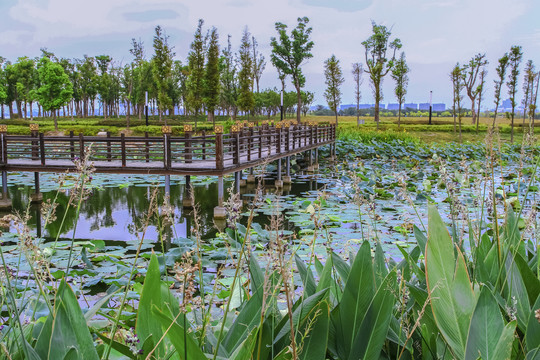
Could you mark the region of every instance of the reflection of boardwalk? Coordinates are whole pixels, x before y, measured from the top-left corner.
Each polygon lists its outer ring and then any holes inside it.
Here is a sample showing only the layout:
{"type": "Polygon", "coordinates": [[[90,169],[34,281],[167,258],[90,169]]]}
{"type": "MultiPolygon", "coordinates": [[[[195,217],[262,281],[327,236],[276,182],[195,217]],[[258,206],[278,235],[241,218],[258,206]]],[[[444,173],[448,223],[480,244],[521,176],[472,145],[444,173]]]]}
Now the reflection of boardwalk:
{"type": "Polygon", "coordinates": [[[76,170],[75,161],[85,156],[89,150],[89,160],[93,162],[96,172],[113,173],[137,173],[199,175],[223,175],[289,156],[335,142],[335,126],[310,126],[302,125],[280,128],[271,126],[234,128],[238,131],[227,134],[216,134],[192,137],[190,132],[186,132],[185,137],[173,137],[165,133],[163,137],[113,137],[63,136],[47,137],[37,133],[32,136],[11,136],[4,133],[0,134],[1,150],[1,166],[3,171],[62,172],[76,170]]]}

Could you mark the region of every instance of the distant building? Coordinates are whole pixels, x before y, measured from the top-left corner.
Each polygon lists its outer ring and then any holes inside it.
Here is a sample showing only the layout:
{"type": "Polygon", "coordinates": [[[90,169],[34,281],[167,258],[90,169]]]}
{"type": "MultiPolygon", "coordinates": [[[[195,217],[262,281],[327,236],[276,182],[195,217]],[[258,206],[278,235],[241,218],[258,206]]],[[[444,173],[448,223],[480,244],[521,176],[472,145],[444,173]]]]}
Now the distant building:
{"type": "Polygon", "coordinates": [[[418,110],[423,111],[429,111],[430,108],[430,104],[428,103],[420,103],[418,107],[418,110]]]}
{"type": "Polygon", "coordinates": [[[433,104],[433,111],[438,112],[442,112],[446,110],[446,105],[443,103],[437,103],[433,104]]]}
{"type": "Polygon", "coordinates": [[[404,106],[403,106],[405,110],[414,110],[414,111],[418,110],[418,104],[416,103],[405,103],[404,106]]]}
{"type": "Polygon", "coordinates": [[[372,104],[360,104],[359,107],[359,109],[369,109],[374,108],[374,105],[372,104]]]}
{"type": "Polygon", "coordinates": [[[389,103],[387,109],[388,110],[399,110],[399,104],[397,103],[389,103]]]}
{"type": "Polygon", "coordinates": [[[356,108],[356,104],[344,104],[340,106],[340,110],[344,110],[350,108],[356,108]]]}
{"type": "Polygon", "coordinates": [[[502,109],[507,110],[511,110],[512,106],[512,103],[510,99],[506,99],[508,100],[503,100],[502,105],[502,109]]]}

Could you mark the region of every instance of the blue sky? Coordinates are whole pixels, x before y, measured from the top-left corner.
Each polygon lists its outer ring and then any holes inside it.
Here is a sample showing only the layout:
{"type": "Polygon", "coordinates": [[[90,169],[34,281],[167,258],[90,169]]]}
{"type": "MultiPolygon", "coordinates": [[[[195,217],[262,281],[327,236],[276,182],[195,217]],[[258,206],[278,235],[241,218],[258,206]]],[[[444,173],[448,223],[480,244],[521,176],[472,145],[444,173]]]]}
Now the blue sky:
{"type": "MultiPolygon", "coordinates": [[[[343,86],[343,103],[353,102],[353,84],[350,72],[352,62],[364,62],[364,49],[360,43],[370,35],[371,20],[392,27],[393,35],[400,38],[411,70],[407,102],[427,102],[432,89],[434,102],[451,102],[452,91],[448,73],[456,62],[465,63],[477,52],[486,53],[490,63],[488,68],[487,103],[492,103],[493,81],[497,59],[514,44],[524,46],[524,60],[531,59],[540,65],[540,0],[276,0],[271,1],[249,0],[191,0],[0,0],[0,55],[14,61],[19,56],[39,56],[41,47],[46,47],[60,57],[80,58],[85,54],[91,55],[108,54],[121,64],[131,61],[129,51],[131,38],[141,38],[146,45],[147,57],[151,57],[153,28],[159,23],[168,34],[178,59],[185,60],[199,17],[204,19],[206,28],[216,26],[224,46],[228,34],[232,35],[233,46],[237,50],[243,28],[247,26],[260,43],[260,49],[269,61],[269,39],[275,35],[274,23],[278,21],[294,26],[298,16],[308,16],[313,29],[314,55],[304,66],[307,82],[307,89],[316,93],[316,103],[324,103],[323,95],[324,88],[323,61],[334,54],[340,59],[346,80],[343,86]]],[[[262,87],[278,87],[277,74],[269,62],[262,79],[262,87]]],[[[384,103],[395,102],[392,80],[388,76],[384,83],[384,103]]],[[[374,102],[368,78],[365,74],[362,89],[362,102],[374,102]]],[[[288,90],[294,89],[289,83],[288,90]]]]}

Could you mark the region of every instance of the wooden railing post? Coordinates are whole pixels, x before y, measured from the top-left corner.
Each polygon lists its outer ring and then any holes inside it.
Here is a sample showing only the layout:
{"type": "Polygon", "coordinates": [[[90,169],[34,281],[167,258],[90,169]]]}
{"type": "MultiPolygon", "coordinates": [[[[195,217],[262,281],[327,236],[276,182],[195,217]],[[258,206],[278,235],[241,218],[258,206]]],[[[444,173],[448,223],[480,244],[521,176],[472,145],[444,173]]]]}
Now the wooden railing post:
{"type": "Polygon", "coordinates": [[[276,128],[276,152],[277,154],[281,153],[282,136],[281,127],[277,127],[279,128],[276,128]]]}
{"type": "Polygon", "coordinates": [[[192,144],[191,138],[192,136],[192,132],[190,131],[186,131],[185,134],[185,139],[186,137],[185,143],[185,147],[184,152],[185,156],[184,156],[186,164],[187,163],[191,163],[192,157],[192,148],[191,150],[192,144]]]}
{"type": "Polygon", "coordinates": [[[249,130],[247,146],[248,146],[247,153],[247,160],[250,161],[251,161],[251,154],[252,150],[253,138],[254,132],[253,127],[249,127],[249,130]]]}
{"type": "Polygon", "coordinates": [[[0,159],[2,163],[3,164],[7,164],[8,157],[7,154],[7,149],[6,134],[5,132],[1,132],[0,135],[0,145],[1,155],[0,159]]]}
{"type": "Polygon", "coordinates": [[[262,157],[263,140],[263,136],[264,128],[262,127],[258,127],[258,141],[257,143],[259,144],[258,153],[258,159],[261,159],[262,157]]]}
{"type": "Polygon", "coordinates": [[[286,152],[289,152],[290,150],[290,126],[286,126],[285,129],[285,148],[286,152]]]}
{"type": "Polygon", "coordinates": [[[41,164],[41,165],[45,165],[45,150],[44,135],[43,133],[39,133],[40,152],[41,164]]]}
{"type": "Polygon", "coordinates": [[[216,169],[221,171],[224,167],[224,163],[223,142],[223,134],[221,133],[216,132],[215,135],[215,145],[216,165],[216,169]]]}
{"type": "Polygon", "coordinates": [[[170,134],[164,132],[163,137],[164,135],[163,141],[164,145],[163,150],[164,148],[164,165],[165,169],[170,169],[172,164],[171,157],[171,147],[170,149],[171,143],[170,138],[170,134]]]}
{"type": "Polygon", "coordinates": [[[145,158],[147,163],[149,162],[150,158],[149,149],[150,151],[150,146],[149,135],[147,131],[145,131],[145,158]]]}
{"type": "Polygon", "coordinates": [[[122,167],[125,167],[126,165],[126,151],[125,134],[123,133],[121,133],[121,139],[120,137],[121,143],[121,161],[122,167]]]}
{"type": "MultiPolygon", "coordinates": [[[[107,161],[110,162],[112,157],[111,150],[111,141],[109,140],[107,140],[107,145],[106,143],[107,149],[107,161]]],[[[110,132],[107,132],[107,138],[110,139],[110,132]]]]}
{"type": "Polygon", "coordinates": [[[32,147],[31,154],[32,160],[37,160],[39,157],[39,152],[38,143],[37,139],[39,135],[37,130],[31,130],[31,136],[32,138],[36,138],[36,140],[32,140],[31,145],[32,143],[31,149],[32,147]]]}
{"type": "Polygon", "coordinates": [[[231,137],[233,140],[233,164],[239,164],[240,158],[240,135],[239,131],[234,131],[234,133],[231,129],[231,137]]]}
{"type": "Polygon", "coordinates": [[[79,133],[79,150],[80,160],[83,161],[85,155],[84,146],[84,140],[83,133],[79,133]]]}
{"type": "Polygon", "coordinates": [[[75,144],[73,139],[74,137],[74,132],[72,131],[70,131],[70,156],[72,161],[74,161],[75,157],[75,144]]]}
{"type": "Polygon", "coordinates": [[[204,129],[202,132],[202,160],[206,160],[206,133],[204,129]]]}

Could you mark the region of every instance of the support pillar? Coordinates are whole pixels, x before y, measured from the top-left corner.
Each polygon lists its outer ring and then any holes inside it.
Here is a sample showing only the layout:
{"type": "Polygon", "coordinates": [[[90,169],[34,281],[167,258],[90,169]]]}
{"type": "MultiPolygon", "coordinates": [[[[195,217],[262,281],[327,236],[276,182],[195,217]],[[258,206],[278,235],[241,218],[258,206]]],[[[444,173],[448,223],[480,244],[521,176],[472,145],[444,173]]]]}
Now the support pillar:
{"type": "Polygon", "coordinates": [[[165,175],[165,196],[169,198],[170,198],[170,175],[165,175]]]}
{"type": "Polygon", "coordinates": [[[242,176],[241,175],[241,171],[236,171],[235,174],[235,183],[234,181],[235,191],[236,193],[240,193],[240,190],[241,184],[240,184],[242,176]]]}
{"type": "Polygon", "coordinates": [[[224,187],[223,176],[218,176],[218,204],[219,205],[214,208],[214,220],[222,220],[226,219],[226,210],[223,205],[224,203],[224,187]]]}
{"type": "Polygon", "coordinates": [[[277,177],[275,181],[275,187],[277,188],[281,188],[283,187],[282,172],[282,159],[278,159],[277,162],[277,177]]]}
{"type": "Polygon", "coordinates": [[[193,199],[191,184],[190,179],[190,175],[186,175],[185,180],[186,178],[186,182],[183,195],[182,204],[184,208],[192,208],[194,205],[194,197],[193,199]]]}
{"type": "Polygon", "coordinates": [[[40,181],[39,172],[34,172],[34,179],[35,187],[35,191],[32,195],[31,193],[31,203],[41,203],[43,200],[43,195],[40,191],[40,181]]]}
{"type": "Polygon", "coordinates": [[[12,202],[8,194],[7,177],[7,173],[6,171],[2,171],[2,198],[0,201],[0,210],[7,210],[11,209],[12,205],[12,202]]]}
{"type": "Polygon", "coordinates": [[[315,170],[318,170],[319,169],[318,154],[318,148],[315,148],[314,151],[314,163],[313,165],[315,170]]]}
{"type": "MultiPolygon", "coordinates": [[[[240,187],[246,187],[247,185],[247,179],[244,179],[242,176],[242,171],[239,171],[240,177],[239,181],[240,187]]],[[[248,176],[249,178],[249,175],[248,176]]]]}
{"type": "Polygon", "coordinates": [[[285,157],[285,159],[286,164],[285,171],[286,174],[282,178],[284,186],[285,185],[289,185],[293,182],[292,181],[290,174],[290,156],[285,157]]]}
{"type": "Polygon", "coordinates": [[[249,184],[254,184],[256,181],[254,173],[254,169],[253,166],[250,170],[248,177],[247,175],[246,183],[249,184]]]}
{"type": "Polygon", "coordinates": [[[314,158],[311,148],[309,151],[308,149],[308,164],[307,171],[309,172],[313,172],[315,171],[314,160],[313,162],[314,158]]]}

